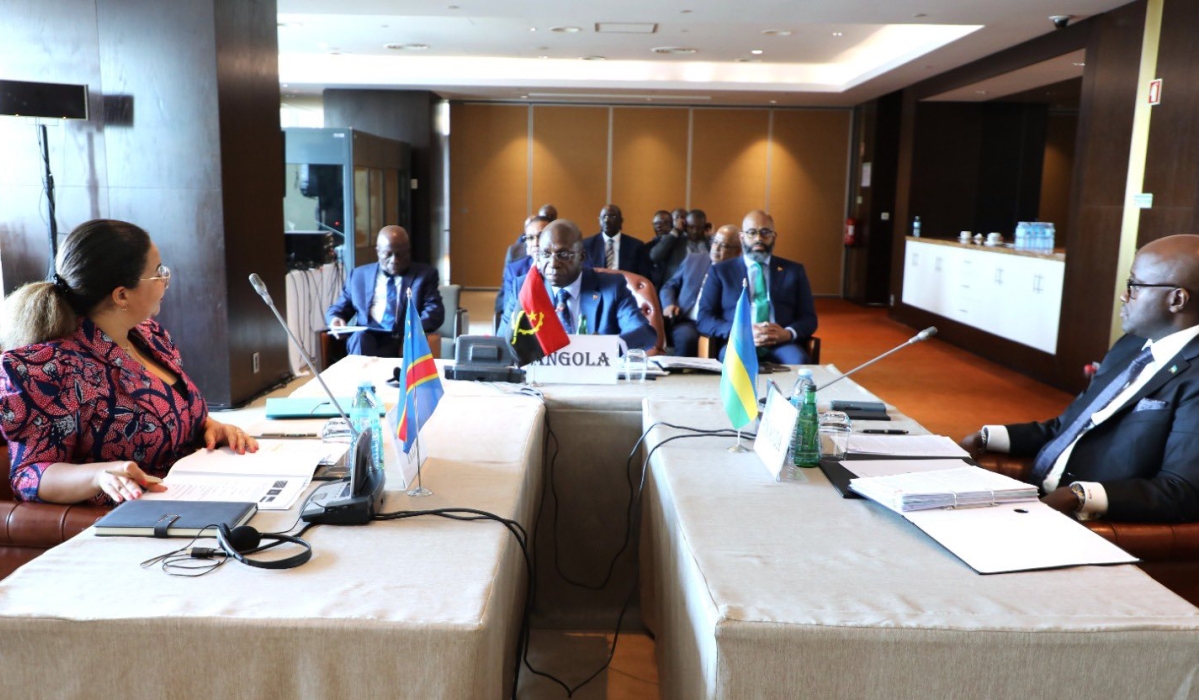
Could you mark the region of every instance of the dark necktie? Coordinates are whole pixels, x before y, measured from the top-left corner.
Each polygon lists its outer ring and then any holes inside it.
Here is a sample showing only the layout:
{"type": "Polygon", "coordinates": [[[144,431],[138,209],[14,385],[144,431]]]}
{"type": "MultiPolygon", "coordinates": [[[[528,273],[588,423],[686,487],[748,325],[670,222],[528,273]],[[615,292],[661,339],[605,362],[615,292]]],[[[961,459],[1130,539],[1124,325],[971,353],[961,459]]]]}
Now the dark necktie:
{"type": "Polygon", "coordinates": [[[605,267],[612,269],[617,269],[616,253],[614,243],[614,238],[604,235],[605,245],[605,267]]]}
{"type": "Polygon", "coordinates": [[[396,311],[398,303],[397,276],[394,275],[387,278],[387,296],[385,312],[381,322],[381,326],[388,331],[394,330],[396,326],[396,311]]]}
{"type": "Polygon", "coordinates": [[[1035,459],[1032,475],[1032,483],[1040,486],[1064,451],[1078,438],[1091,423],[1091,415],[1103,409],[1140,374],[1153,358],[1150,348],[1145,348],[1134,358],[1132,362],[1101,391],[1094,398],[1076,417],[1072,423],[1055,438],[1042,447],[1035,459]]]}
{"type": "Polygon", "coordinates": [[[559,293],[556,308],[557,315],[567,333],[572,335],[575,331],[573,319],[570,309],[569,304],[571,297],[569,290],[563,289],[559,293]]]}

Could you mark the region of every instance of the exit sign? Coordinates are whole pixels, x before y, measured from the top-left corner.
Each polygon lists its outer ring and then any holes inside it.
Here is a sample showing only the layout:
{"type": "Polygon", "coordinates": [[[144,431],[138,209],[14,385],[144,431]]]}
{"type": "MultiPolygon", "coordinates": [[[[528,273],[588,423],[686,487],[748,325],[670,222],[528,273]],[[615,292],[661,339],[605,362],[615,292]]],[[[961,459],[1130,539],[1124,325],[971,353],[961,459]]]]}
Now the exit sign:
{"type": "Polygon", "coordinates": [[[1162,79],[1155,79],[1149,84],[1148,103],[1151,105],[1160,105],[1162,88],[1162,79]]]}

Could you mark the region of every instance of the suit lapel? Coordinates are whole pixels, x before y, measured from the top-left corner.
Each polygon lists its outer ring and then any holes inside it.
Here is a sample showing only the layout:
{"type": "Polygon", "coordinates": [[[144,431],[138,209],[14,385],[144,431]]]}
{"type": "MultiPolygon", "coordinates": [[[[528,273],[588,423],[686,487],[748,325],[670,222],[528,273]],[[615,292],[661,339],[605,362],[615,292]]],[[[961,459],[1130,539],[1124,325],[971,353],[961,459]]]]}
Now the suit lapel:
{"type": "Polygon", "coordinates": [[[769,290],[772,312],[777,313],[777,307],[774,300],[784,298],[783,291],[786,287],[786,269],[773,256],[770,263],[770,281],[769,290]]]}
{"type": "Polygon", "coordinates": [[[597,322],[600,298],[597,274],[591,270],[584,269],[581,274],[582,276],[580,288],[580,315],[587,320],[587,334],[596,334],[600,332],[597,322]]]}
{"type": "Polygon", "coordinates": [[[1158,370],[1151,379],[1126,402],[1119,410],[1122,411],[1129,407],[1134,406],[1147,396],[1159,390],[1169,382],[1180,376],[1184,375],[1190,365],[1190,361],[1199,353],[1199,338],[1192,340],[1165,365],[1158,370]]]}

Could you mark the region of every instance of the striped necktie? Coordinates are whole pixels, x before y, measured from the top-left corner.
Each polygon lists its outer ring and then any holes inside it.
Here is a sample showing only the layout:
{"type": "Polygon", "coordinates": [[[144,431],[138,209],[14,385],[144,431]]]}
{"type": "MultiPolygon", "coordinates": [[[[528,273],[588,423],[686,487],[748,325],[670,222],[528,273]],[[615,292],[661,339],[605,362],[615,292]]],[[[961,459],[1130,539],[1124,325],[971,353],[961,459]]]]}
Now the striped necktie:
{"type": "Polygon", "coordinates": [[[617,267],[616,254],[614,242],[614,237],[609,237],[605,235],[605,267],[612,269],[618,269],[617,267]]]}
{"type": "Polygon", "coordinates": [[[1039,486],[1051,472],[1056,462],[1065,451],[1091,424],[1092,415],[1106,407],[1122,391],[1139,376],[1142,371],[1153,359],[1151,348],[1145,348],[1135,357],[1131,363],[1102,390],[1092,400],[1076,417],[1072,423],[1055,438],[1044,445],[1035,458],[1032,476],[1032,483],[1039,486]]]}
{"type": "Polygon", "coordinates": [[[569,304],[571,297],[569,290],[564,289],[559,292],[556,308],[556,312],[567,334],[573,334],[575,331],[573,319],[569,304]]]}

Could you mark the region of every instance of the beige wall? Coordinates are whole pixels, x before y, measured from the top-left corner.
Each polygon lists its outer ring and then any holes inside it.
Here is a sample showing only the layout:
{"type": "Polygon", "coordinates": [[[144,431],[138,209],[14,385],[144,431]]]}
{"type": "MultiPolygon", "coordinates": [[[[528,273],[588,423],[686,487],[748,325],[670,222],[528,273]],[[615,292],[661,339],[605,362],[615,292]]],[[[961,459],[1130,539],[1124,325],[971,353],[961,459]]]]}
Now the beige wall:
{"type": "Polygon", "coordinates": [[[622,206],[626,233],[647,240],[653,235],[650,225],[653,211],[681,206],[704,209],[715,226],[739,222],[747,211],[761,207],[773,213],[780,234],[776,253],[806,264],[815,294],[840,294],[842,262],[841,234],[845,214],[851,114],[849,110],[813,110],[517,105],[454,103],[451,107],[451,280],[466,286],[495,287],[500,282],[504,249],[514,241],[524,218],[545,202],[555,203],[561,216],[575,220],[587,236],[598,230],[598,212],[609,201],[622,206]]]}

